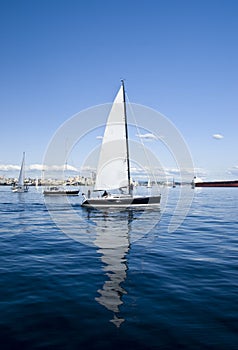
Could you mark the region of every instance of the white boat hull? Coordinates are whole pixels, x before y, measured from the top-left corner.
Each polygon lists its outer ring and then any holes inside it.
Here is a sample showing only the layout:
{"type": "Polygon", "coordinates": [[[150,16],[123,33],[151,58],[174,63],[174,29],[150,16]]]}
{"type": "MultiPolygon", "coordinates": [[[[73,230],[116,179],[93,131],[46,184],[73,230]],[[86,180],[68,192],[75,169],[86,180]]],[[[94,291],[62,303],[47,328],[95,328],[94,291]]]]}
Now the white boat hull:
{"type": "Polygon", "coordinates": [[[26,187],[14,187],[16,188],[12,188],[12,192],[15,193],[21,193],[28,192],[28,188],[26,187]]]}

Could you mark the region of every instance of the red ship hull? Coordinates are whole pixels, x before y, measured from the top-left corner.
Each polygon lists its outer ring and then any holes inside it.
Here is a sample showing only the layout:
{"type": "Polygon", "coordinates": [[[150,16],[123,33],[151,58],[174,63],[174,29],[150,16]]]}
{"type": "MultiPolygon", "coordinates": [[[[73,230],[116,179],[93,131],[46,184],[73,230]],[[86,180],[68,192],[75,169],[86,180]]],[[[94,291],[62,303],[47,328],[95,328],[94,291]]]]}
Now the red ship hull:
{"type": "Polygon", "coordinates": [[[195,187],[238,187],[238,180],[234,180],[232,181],[221,181],[205,182],[195,182],[195,187]]]}

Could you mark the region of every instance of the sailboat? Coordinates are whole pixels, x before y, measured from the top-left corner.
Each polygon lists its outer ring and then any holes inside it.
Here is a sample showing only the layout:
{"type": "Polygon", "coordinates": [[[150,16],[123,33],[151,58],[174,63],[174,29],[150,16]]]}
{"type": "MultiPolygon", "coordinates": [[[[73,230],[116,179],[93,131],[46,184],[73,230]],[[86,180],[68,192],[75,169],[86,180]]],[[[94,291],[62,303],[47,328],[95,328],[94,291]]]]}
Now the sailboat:
{"type": "Polygon", "coordinates": [[[97,170],[94,191],[104,191],[101,196],[88,198],[83,193],[83,200],[81,205],[87,207],[129,207],[140,206],[157,205],[160,203],[161,195],[147,196],[135,196],[133,193],[133,182],[131,178],[130,171],[129,146],[128,137],[127,115],[126,106],[124,80],[121,81],[121,86],[117,94],[108,117],[103,137],[97,170]]]}
{"type": "Polygon", "coordinates": [[[21,167],[17,184],[14,184],[12,188],[12,192],[22,193],[23,192],[28,192],[28,186],[24,184],[25,174],[25,152],[23,152],[23,157],[21,167]]]}
{"type": "Polygon", "coordinates": [[[63,196],[61,195],[71,196],[69,195],[74,196],[79,194],[79,190],[77,189],[70,189],[65,186],[57,187],[59,186],[50,186],[52,187],[47,187],[43,192],[44,195],[58,195],[63,196]]]}
{"type": "MultiPolygon", "coordinates": [[[[51,186],[46,188],[43,192],[44,195],[47,196],[51,195],[55,196],[59,195],[58,196],[66,195],[64,196],[75,196],[79,194],[79,189],[73,189],[68,187],[67,184],[63,184],[62,186],[51,186]]],[[[67,169],[67,164],[66,162],[65,168],[67,169]]]]}

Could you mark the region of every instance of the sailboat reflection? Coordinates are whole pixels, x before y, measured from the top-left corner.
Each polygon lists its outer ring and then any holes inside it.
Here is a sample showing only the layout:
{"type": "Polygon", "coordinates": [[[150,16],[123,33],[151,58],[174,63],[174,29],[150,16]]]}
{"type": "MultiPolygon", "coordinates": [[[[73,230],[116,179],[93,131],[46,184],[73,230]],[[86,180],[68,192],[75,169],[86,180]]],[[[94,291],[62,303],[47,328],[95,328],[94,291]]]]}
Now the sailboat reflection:
{"type": "Polygon", "coordinates": [[[96,237],[94,243],[98,248],[97,252],[101,254],[101,260],[104,265],[103,269],[108,279],[105,282],[101,289],[97,290],[100,296],[95,298],[96,301],[113,313],[113,317],[110,321],[118,327],[126,320],[120,316],[120,307],[123,303],[122,298],[126,291],[121,284],[126,280],[127,274],[127,263],[126,256],[129,250],[130,245],[129,240],[129,234],[131,221],[133,220],[133,212],[128,210],[119,212],[117,209],[115,212],[109,211],[100,212],[100,220],[97,216],[96,237]]]}

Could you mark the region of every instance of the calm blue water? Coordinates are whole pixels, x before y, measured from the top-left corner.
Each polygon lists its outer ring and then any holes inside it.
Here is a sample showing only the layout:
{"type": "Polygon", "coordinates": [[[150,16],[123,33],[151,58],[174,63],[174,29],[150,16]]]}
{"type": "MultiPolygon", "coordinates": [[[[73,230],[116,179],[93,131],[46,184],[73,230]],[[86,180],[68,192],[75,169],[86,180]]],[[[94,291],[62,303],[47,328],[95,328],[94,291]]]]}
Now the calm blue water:
{"type": "Polygon", "coordinates": [[[52,207],[67,232],[63,232],[53,220],[46,207],[42,194],[31,188],[28,194],[12,194],[9,187],[0,187],[0,211],[1,215],[0,236],[0,270],[1,274],[0,295],[0,333],[1,349],[191,349],[238,349],[238,189],[208,189],[196,190],[194,199],[188,215],[179,229],[172,233],[168,233],[168,227],[178,195],[178,189],[170,189],[168,204],[163,214],[158,210],[109,212],[89,211],[79,206],[80,198],[71,198],[73,210],[78,218],[70,220],[69,211],[59,197],[52,200],[52,207]],[[155,223],[149,233],[151,222],[155,223]]]}

